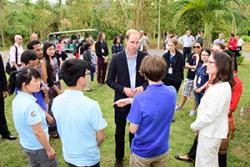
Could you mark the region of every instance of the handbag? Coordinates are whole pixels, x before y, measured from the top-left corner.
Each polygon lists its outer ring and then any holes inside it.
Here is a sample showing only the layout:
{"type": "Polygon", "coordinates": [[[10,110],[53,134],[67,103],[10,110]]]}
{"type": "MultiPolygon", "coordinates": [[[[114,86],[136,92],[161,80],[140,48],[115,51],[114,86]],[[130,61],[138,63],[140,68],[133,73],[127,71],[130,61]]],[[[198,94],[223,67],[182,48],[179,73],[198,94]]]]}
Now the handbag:
{"type": "MultiPolygon", "coordinates": [[[[11,73],[17,70],[15,66],[12,66],[11,68],[10,61],[10,57],[9,55],[9,59],[7,63],[6,64],[5,71],[8,72],[6,73],[10,75],[11,73]]],[[[17,63],[18,54],[18,50],[17,46],[14,45],[14,46],[16,50],[15,56],[16,60],[16,65],[17,63]]]]}

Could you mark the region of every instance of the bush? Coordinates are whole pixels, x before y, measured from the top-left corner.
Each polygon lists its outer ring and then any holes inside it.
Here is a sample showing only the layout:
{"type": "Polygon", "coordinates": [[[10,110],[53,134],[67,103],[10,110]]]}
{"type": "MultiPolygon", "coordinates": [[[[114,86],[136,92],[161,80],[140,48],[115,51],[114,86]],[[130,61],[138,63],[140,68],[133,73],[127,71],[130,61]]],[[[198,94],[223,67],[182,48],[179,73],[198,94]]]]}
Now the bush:
{"type": "Polygon", "coordinates": [[[241,36],[241,37],[244,42],[250,42],[250,36],[244,35],[241,36]]]}
{"type": "Polygon", "coordinates": [[[242,64],[245,58],[245,54],[244,56],[241,52],[241,55],[237,57],[237,64],[240,65],[242,64]]]}

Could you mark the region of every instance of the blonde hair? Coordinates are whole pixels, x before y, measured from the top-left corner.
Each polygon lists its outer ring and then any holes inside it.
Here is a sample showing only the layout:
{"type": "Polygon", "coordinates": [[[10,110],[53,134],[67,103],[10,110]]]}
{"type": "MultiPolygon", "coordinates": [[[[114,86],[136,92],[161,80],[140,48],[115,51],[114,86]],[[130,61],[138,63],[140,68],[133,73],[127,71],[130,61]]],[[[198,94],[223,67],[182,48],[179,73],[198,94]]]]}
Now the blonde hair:
{"type": "Polygon", "coordinates": [[[137,30],[133,29],[129,29],[126,33],[125,38],[126,36],[127,41],[128,40],[131,34],[139,34],[139,32],[137,30]]]}

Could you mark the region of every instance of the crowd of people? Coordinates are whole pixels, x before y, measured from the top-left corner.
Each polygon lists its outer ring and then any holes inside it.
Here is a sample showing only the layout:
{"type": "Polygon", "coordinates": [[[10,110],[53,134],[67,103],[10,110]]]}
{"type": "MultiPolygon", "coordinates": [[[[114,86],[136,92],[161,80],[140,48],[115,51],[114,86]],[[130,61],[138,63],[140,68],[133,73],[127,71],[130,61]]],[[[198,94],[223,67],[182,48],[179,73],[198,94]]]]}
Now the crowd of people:
{"type": "Polygon", "coordinates": [[[99,147],[105,139],[105,130],[107,123],[103,117],[99,104],[83,94],[82,90],[90,91],[95,72],[97,71],[97,81],[100,86],[106,84],[114,91],[115,154],[114,167],[122,167],[125,151],[125,135],[127,122],[129,122],[129,140],[131,151],[129,163],[131,167],[144,167],[148,166],[163,167],[167,164],[169,145],[170,128],[173,121],[175,111],[182,110],[188,98],[192,99],[192,109],[189,114],[190,116],[197,115],[196,120],[189,126],[196,133],[193,145],[187,154],[175,155],[176,160],[194,162],[196,167],[227,167],[227,149],[230,136],[234,137],[235,123],[233,115],[242,94],[242,82],[237,76],[237,58],[244,42],[232,33],[227,45],[221,32],[211,48],[203,48],[204,40],[204,32],[200,31],[195,38],[191,35],[191,31],[186,31],[185,35],[179,38],[169,34],[165,41],[165,50],[163,56],[153,56],[148,54],[149,40],[145,32],[131,29],[126,32],[124,39],[119,36],[115,37],[111,47],[112,53],[112,58],[109,57],[109,50],[104,32],[100,32],[96,43],[91,36],[82,41],[75,50],[75,58],[68,58],[64,50],[62,40],[56,45],[49,42],[41,43],[36,34],[32,34],[31,39],[27,46],[27,50],[22,49],[22,35],[15,35],[15,44],[10,48],[9,71],[10,76],[7,84],[3,63],[0,55],[0,79],[2,96],[0,97],[1,111],[1,124],[0,131],[3,138],[14,141],[17,137],[13,136],[8,129],[4,112],[4,98],[10,94],[15,94],[12,104],[13,121],[19,137],[20,143],[29,159],[29,166],[57,167],[58,163],[55,150],[50,143],[49,136],[61,139],[63,155],[66,164],[71,167],[99,167],[101,157],[99,147]],[[183,82],[180,102],[177,106],[176,97],[183,82]],[[177,50],[177,46],[181,43],[184,51],[177,50]],[[187,69],[187,75],[184,81],[184,69],[187,69]],[[67,88],[63,87],[63,80],[67,88]]]}

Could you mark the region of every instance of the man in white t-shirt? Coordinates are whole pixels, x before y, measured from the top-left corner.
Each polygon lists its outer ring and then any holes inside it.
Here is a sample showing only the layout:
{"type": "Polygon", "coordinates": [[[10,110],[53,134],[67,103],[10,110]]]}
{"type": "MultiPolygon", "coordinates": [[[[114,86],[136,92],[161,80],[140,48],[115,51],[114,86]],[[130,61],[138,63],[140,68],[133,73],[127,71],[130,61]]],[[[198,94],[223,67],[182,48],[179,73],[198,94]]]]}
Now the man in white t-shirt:
{"type": "Polygon", "coordinates": [[[244,43],[245,42],[241,39],[243,38],[240,38],[240,35],[237,35],[236,37],[238,41],[237,45],[237,49],[238,51],[242,51],[242,47],[244,43]]]}
{"type": "Polygon", "coordinates": [[[13,68],[14,65],[16,69],[19,70],[21,66],[21,56],[24,50],[23,49],[22,44],[23,40],[21,35],[15,35],[14,40],[15,41],[14,45],[10,48],[9,55],[10,63],[13,68]],[[16,59],[17,57],[17,61],[16,59]]]}
{"type": "Polygon", "coordinates": [[[185,34],[186,35],[184,35],[178,39],[182,44],[183,46],[183,52],[184,60],[185,62],[185,58],[190,54],[191,54],[193,43],[194,45],[195,39],[191,34],[191,31],[189,30],[187,30],[185,34]]]}

